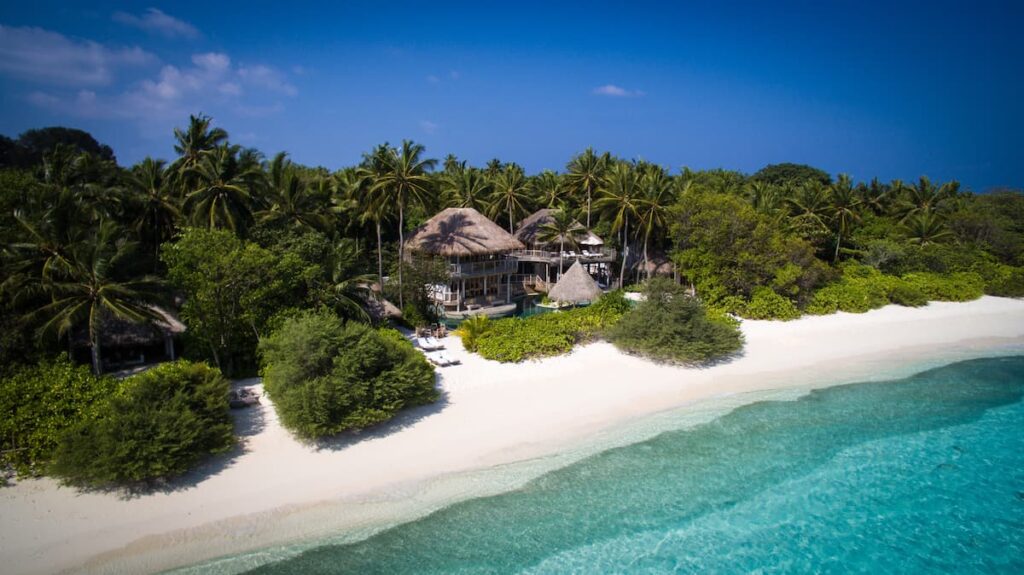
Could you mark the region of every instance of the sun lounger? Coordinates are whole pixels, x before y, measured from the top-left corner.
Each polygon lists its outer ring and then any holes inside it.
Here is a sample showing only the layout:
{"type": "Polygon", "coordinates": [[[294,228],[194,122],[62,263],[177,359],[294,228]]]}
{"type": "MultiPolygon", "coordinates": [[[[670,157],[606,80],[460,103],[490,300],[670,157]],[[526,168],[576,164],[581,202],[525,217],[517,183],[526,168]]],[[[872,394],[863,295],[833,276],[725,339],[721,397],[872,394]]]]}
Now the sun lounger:
{"type": "Polygon", "coordinates": [[[431,337],[417,337],[417,343],[421,349],[427,351],[431,351],[436,350],[441,348],[440,344],[435,338],[431,337]]]}
{"type": "Polygon", "coordinates": [[[461,363],[461,361],[450,356],[443,352],[438,352],[437,354],[441,360],[445,362],[445,365],[456,365],[461,363]]]}
{"type": "Polygon", "coordinates": [[[425,339],[428,344],[434,349],[443,349],[444,347],[443,343],[439,341],[439,340],[432,336],[427,336],[425,339]]]}
{"type": "Polygon", "coordinates": [[[447,357],[440,352],[435,352],[433,353],[428,353],[424,354],[428,361],[439,367],[443,367],[449,365],[447,357]]]}

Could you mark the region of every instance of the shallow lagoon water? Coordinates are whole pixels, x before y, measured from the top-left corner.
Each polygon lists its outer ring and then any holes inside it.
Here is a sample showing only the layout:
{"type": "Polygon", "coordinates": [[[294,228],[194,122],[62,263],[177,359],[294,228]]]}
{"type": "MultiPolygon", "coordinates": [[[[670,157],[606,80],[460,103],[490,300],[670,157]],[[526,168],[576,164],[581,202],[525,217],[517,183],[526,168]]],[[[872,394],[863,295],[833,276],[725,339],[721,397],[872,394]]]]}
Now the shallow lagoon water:
{"type": "MultiPolygon", "coordinates": [[[[511,492],[461,502],[353,543],[306,545],[252,571],[256,573],[490,573],[843,572],[1024,573],[1024,356],[965,361],[895,381],[853,384],[815,390],[793,401],[765,401],[739,407],[716,419],[626,446],[609,449],[542,476],[511,492]]],[[[226,562],[188,570],[212,573],[239,562],[226,562]]]]}

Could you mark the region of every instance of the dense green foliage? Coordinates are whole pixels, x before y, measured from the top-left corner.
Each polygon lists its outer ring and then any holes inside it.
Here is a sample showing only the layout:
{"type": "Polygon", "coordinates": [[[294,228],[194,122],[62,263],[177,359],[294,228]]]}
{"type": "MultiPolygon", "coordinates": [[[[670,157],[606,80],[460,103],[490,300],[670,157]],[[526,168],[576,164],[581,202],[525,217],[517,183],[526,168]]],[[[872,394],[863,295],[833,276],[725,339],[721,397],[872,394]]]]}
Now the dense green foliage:
{"type": "Polygon", "coordinates": [[[325,437],[347,430],[364,428],[388,420],[403,408],[430,403],[439,398],[434,379],[434,370],[400,333],[389,329],[378,330],[353,322],[344,322],[329,311],[304,311],[284,320],[278,328],[260,343],[265,388],[273,400],[283,424],[299,436],[308,439],[325,437]]]}
{"type": "Polygon", "coordinates": [[[608,294],[587,307],[536,315],[525,318],[505,318],[489,322],[488,328],[475,336],[475,349],[482,357],[502,362],[517,362],[567,353],[577,344],[593,340],[616,323],[630,309],[630,305],[621,292],[617,291],[608,294]]]}
{"type": "Polygon", "coordinates": [[[822,170],[807,165],[790,163],[782,163],[766,166],[751,176],[751,180],[763,182],[776,185],[793,184],[799,185],[814,182],[824,185],[829,185],[832,181],[831,176],[822,170]]]}
{"type": "Polygon", "coordinates": [[[459,326],[457,333],[460,337],[464,347],[468,351],[473,352],[477,351],[478,342],[482,335],[491,329],[491,321],[489,317],[485,315],[477,315],[465,319],[459,326]]]}
{"type": "Polygon", "coordinates": [[[110,377],[98,377],[92,374],[88,367],[73,364],[65,354],[50,360],[41,361],[36,365],[20,367],[0,377],[0,424],[0,464],[13,465],[20,474],[37,474],[44,471],[63,432],[76,424],[94,421],[98,406],[118,389],[118,382],[110,377]]]}
{"type": "Polygon", "coordinates": [[[701,302],[696,298],[690,297],[681,287],[666,279],[653,279],[647,284],[645,300],[621,319],[609,332],[609,339],[618,347],[626,352],[641,355],[655,360],[683,364],[701,364],[715,361],[737,353],[743,346],[743,337],[735,323],[709,314],[701,302]]]}
{"type": "Polygon", "coordinates": [[[218,371],[204,364],[180,361],[163,364],[125,380],[119,390],[100,405],[92,419],[79,422],[63,433],[56,450],[51,472],[73,484],[96,486],[135,485],[168,479],[183,473],[208,455],[226,451],[234,444],[233,427],[228,405],[229,384],[218,371]]]}

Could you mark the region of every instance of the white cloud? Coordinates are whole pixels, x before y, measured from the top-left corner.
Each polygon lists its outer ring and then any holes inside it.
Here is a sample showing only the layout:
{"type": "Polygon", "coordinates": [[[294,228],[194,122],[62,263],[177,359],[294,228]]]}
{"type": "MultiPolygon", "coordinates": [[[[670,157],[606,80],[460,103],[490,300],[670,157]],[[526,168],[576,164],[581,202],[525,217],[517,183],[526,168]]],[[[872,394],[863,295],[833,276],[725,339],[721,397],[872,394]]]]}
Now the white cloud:
{"type": "Polygon", "coordinates": [[[180,37],[191,39],[198,38],[200,34],[198,29],[189,23],[171,16],[155,8],[149,8],[142,15],[138,16],[122,12],[115,12],[112,19],[119,23],[144,30],[148,32],[159,34],[169,38],[180,37]]]}
{"type": "Polygon", "coordinates": [[[437,84],[441,81],[439,77],[435,75],[428,75],[426,78],[427,81],[432,84],[437,84]]]}
{"type": "Polygon", "coordinates": [[[439,127],[438,124],[428,120],[421,120],[419,123],[421,129],[427,134],[434,134],[439,127]]]}
{"type": "Polygon", "coordinates": [[[238,75],[242,82],[257,87],[266,89],[289,96],[295,96],[298,92],[295,86],[286,81],[284,74],[273,68],[262,65],[255,65],[253,66],[243,66],[238,69],[238,75]]]}
{"type": "Polygon", "coordinates": [[[612,97],[637,97],[646,95],[643,91],[637,90],[629,90],[613,84],[607,84],[602,86],[598,87],[593,90],[593,94],[612,97]]]}
{"type": "Polygon", "coordinates": [[[58,33],[36,27],[13,27],[0,25],[0,73],[35,82],[76,87],[108,85],[114,80],[116,69],[120,67],[136,66],[156,61],[156,57],[138,47],[122,48],[111,48],[92,41],[72,39],[58,33]]]}
{"type": "Polygon", "coordinates": [[[455,70],[451,70],[449,73],[449,77],[453,80],[458,80],[461,76],[460,72],[459,72],[455,70]]]}

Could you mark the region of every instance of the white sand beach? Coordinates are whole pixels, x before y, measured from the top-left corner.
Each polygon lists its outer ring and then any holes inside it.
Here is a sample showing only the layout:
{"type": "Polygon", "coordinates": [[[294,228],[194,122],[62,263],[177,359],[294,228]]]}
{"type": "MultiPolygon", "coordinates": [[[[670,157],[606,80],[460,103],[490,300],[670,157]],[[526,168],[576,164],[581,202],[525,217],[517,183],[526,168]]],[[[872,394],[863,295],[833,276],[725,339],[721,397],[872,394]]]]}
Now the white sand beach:
{"type": "Polygon", "coordinates": [[[270,403],[236,413],[244,443],[233,456],[220,458],[182,481],[176,489],[133,497],[63,488],[48,479],[22,481],[0,490],[0,564],[5,573],[100,572],[152,572],[275,544],[330,534],[342,528],[373,527],[382,517],[375,511],[384,501],[428,508],[421,485],[444,477],[554,453],[622,423],[704,399],[761,390],[858,381],[883,371],[900,373],[934,362],[1024,351],[1024,301],[987,297],[968,303],[935,303],[916,309],[891,306],[864,314],[839,314],[782,322],[744,321],[745,354],[729,363],[701,369],[666,366],[622,354],[607,342],[583,346],[567,356],[506,366],[466,353],[456,337],[445,338],[448,353],[463,364],[439,369],[444,398],[438,405],[420,408],[379,429],[319,447],[299,443],[280,427],[270,403]]]}

